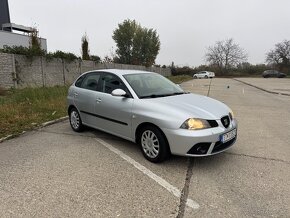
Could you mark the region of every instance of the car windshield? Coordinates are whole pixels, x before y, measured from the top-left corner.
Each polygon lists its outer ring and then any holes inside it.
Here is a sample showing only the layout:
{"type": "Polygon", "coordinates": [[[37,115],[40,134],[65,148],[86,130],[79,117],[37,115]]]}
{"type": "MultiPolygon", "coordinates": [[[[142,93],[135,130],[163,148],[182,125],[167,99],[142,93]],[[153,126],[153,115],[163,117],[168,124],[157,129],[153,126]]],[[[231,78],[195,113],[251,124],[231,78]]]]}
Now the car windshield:
{"type": "Polygon", "coordinates": [[[164,97],[168,96],[185,94],[185,93],[180,87],[164,77],[160,75],[153,73],[142,73],[138,74],[130,74],[124,75],[124,77],[130,85],[135,92],[139,98],[151,98],[164,97]]]}

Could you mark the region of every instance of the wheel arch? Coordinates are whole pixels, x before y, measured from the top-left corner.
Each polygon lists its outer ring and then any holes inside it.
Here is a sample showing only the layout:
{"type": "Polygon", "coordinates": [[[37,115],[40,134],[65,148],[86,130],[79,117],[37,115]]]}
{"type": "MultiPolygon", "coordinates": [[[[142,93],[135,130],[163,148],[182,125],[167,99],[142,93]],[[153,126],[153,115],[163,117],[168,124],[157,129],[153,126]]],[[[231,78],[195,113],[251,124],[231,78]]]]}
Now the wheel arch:
{"type": "Polygon", "coordinates": [[[169,144],[168,140],[166,136],[162,130],[161,128],[154,124],[149,122],[145,122],[140,124],[139,124],[136,129],[135,134],[135,143],[137,143],[138,145],[140,138],[140,132],[143,127],[148,126],[153,126],[159,130],[163,136],[166,142],[170,153],[171,153],[170,145],[169,144]]]}
{"type": "Polygon", "coordinates": [[[78,110],[74,105],[70,105],[67,110],[68,115],[69,115],[71,110],[74,108],[78,110]]]}

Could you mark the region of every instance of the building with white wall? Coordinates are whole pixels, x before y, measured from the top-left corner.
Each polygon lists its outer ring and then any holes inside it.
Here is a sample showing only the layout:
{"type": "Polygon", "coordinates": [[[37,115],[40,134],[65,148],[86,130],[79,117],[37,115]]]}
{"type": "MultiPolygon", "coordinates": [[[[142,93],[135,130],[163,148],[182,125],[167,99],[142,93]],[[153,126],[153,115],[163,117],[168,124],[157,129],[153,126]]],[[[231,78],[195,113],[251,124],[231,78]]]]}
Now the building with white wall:
{"type": "MultiPolygon", "coordinates": [[[[30,36],[27,34],[20,34],[12,32],[0,30],[0,48],[2,48],[6,45],[7,46],[13,47],[11,46],[18,46],[29,47],[30,43],[30,36]]],[[[40,43],[43,50],[47,51],[47,43],[46,39],[42,38],[39,38],[40,43]]]]}
{"type": "MultiPolygon", "coordinates": [[[[18,46],[29,47],[30,45],[30,38],[29,34],[34,33],[32,32],[37,31],[33,28],[15,24],[10,22],[10,16],[9,11],[8,0],[0,0],[0,48],[2,48],[5,46],[18,46]]],[[[46,51],[47,49],[47,44],[46,39],[42,38],[39,38],[40,44],[42,49],[46,51]]]]}

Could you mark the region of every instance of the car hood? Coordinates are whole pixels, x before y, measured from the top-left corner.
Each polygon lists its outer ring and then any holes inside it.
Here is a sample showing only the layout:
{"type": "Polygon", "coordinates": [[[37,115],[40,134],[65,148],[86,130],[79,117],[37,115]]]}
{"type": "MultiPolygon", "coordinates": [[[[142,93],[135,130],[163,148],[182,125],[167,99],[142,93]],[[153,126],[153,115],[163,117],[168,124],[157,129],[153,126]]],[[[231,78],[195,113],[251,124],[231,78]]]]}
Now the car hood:
{"type": "Polygon", "coordinates": [[[187,117],[188,118],[192,117],[194,118],[211,119],[215,119],[213,120],[219,119],[223,116],[228,115],[230,109],[223,103],[214,99],[205,96],[189,93],[191,94],[186,94],[164,97],[148,99],[150,101],[149,105],[152,107],[158,108],[158,110],[162,110],[164,114],[178,116],[183,119],[187,117]]]}

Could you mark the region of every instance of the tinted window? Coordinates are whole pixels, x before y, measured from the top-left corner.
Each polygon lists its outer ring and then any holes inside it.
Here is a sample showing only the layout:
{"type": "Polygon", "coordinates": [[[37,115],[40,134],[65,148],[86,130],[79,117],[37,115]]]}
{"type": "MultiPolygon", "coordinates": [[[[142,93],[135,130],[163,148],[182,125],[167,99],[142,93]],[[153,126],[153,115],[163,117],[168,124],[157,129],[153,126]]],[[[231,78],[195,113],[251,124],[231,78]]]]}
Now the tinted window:
{"type": "Polygon", "coordinates": [[[81,87],[82,88],[83,88],[96,91],[97,89],[100,76],[100,73],[88,73],[90,74],[86,74],[86,75],[82,82],[81,87]]]}
{"type": "Polygon", "coordinates": [[[101,80],[101,91],[105,93],[111,94],[113,90],[117,89],[121,89],[127,92],[128,94],[128,92],[125,85],[123,83],[118,77],[112,74],[106,73],[104,73],[101,80]]]}
{"type": "Polygon", "coordinates": [[[84,75],[82,76],[75,82],[75,86],[80,87],[81,87],[82,82],[85,77],[84,75]]]}

